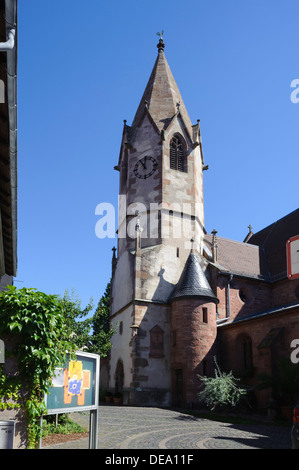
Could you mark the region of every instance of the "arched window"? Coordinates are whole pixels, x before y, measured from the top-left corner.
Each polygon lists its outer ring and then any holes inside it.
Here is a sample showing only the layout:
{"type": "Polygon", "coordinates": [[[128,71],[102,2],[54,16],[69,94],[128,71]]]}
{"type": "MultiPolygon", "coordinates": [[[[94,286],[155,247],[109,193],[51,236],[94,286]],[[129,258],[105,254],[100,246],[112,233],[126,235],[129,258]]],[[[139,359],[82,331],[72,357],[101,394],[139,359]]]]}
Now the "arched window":
{"type": "Polygon", "coordinates": [[[185,158],[186,156],[185,145],[182,138],[177,134],[172,137],[172,138],[170,142],[170,168],[173,169],[180,171],[186,171],[186,165],[185,158]]]}

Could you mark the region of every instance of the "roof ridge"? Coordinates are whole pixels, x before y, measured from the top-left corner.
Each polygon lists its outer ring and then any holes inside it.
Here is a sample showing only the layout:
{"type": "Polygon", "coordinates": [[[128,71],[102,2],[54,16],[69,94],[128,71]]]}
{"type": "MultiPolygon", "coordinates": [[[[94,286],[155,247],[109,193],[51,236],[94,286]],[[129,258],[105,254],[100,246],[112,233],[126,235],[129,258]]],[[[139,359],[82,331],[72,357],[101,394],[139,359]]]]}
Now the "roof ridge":
{"type": "MultiPolygon", "coordinates": [[[[219,237],[217,234],[217,240],[222,240],[227,241],[229,242],[238,244],[242,246],[259,248],[259,246],[257,245],[251,245],[242,241],[238,241],[238,240],[231,239],[224,237],[219,237]]],[[[212,235],[210,234],[206,234],[205,237],[206,239],[206,236],[212,237],[212,235]]]]}
{"type": "Polygon", "coordinates": [[[272,231],[276,225],[285,219],[291,216],[296,212],[299,211],[299,208],[295,209],[291,212],[281,217],[273,222],[269,224],[265,227],[264,227],[252,235],[255,236],[268,229],[268,231],[271,227],[271,233],[272,231]]]}

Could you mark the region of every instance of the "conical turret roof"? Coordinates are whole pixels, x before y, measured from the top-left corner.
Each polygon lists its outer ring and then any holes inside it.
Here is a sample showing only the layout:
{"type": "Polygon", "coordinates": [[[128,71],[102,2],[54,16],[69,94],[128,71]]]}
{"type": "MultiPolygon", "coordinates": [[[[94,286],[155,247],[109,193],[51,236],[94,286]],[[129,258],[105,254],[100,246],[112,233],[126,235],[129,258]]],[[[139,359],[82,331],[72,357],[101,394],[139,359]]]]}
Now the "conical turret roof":
{"type": "Polygon", "coordinates": [[[133,131],[138,125],[144,113],[146,106],[153,120],[160,131],[166,129],[174,116],[179,112],[191,137],[192,135],[192,125],[179,90],[166,59],[164,52],[164,44],[162,39],[160,39],[158,46],[158,56],[156,60],[149,80],[146,87],[133,121],[132,127],[133,131]]]}
{"type": "Polygon", "coordinates": [[[199,260],[197,256],[194,252],[191,252],[187,260],[183,271],[179,281],[169,299],[169,303],[183,298],[198,298],[212,302],[217,303],[219,302],[212,290],[200,264],[199,260]]]}

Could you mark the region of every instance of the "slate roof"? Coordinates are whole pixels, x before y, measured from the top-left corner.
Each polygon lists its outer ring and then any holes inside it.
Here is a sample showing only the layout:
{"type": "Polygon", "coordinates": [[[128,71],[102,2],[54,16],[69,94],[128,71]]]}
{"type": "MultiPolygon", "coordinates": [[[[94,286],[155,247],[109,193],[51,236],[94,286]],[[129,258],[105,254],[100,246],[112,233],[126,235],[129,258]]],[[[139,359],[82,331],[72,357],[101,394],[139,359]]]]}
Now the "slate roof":
{"type": "Polygon", "coordinates": [[[286,252],[286,243],[288,239],[299,234],[299,209],[297,209],[260,231],[250,237],[247,244],[258,246],[264,251],[272,280],[276,280],[284,277],[287,275],[286,252]]]}
{"type": "MultiPolygon", "coordinates": [[[[288,239],[299,234],[299,209],[296,210],[282,218],[255,234],[253,234],[247,239],[246,243],[223,238],[217,236],[217,264],[220,269],[226,270],[232,273],[270,281],[275,281],[283,278],[287,276],[286,253],[286,243],[288,239]]],[[[205,236],[205,243],[211,252],[212,250],[212,241],[213,237],[210,233],[205,236]]]]}
{"type": "Polygon", "coordinates": [[[169,299],[169,303],[179,299],[188,298],[198,298],[216,303],[218,303],[218,299],[213,292],[205,275],[201,266],[198,258],[195,253],[191,252],[187,260],[183,271],[179,281],[169,299]]]}
{"type": "Polygon", "coordinates": [[[132,124],[132,130],[133,132],[138,125],[144,113],[145,106],[145,102],[147,102],[147,108],[153,120],[160,131],[166,129],[177,112],[178,112],[177,103],[180,103],[179,111],[190,136],[192,136],[192,125],[179,90],[164,54],[164,42],[162,47],[158,48],[158,55],[148,82],[138,108],[132,124]]]}
{"type": "MultiPolygon", "coordinates": [[[[223,238],[217,236],[217,264],[221,270],[226,270],[234,274],[256,278],[269,280],[269,274],[265,255],[262,248],[254,245],[251,245],[241,242],[223,238]]],[[[204,240],[208,248],[212,251],[212,235],[207,234],[204,240]]]]}

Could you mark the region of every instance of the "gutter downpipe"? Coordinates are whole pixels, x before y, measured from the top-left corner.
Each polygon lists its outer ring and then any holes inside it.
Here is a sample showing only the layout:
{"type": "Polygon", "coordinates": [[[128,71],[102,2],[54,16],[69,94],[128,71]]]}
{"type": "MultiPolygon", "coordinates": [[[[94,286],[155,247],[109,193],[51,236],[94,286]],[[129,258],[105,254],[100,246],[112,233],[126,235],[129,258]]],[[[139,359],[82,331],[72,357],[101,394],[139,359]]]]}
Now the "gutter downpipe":
{"type": "Polygon", "coordinates": [[[216,320],[216,324],[220,324],[230,319],[231,315],[230,297],[230,286],[233,278],[233,274],[231,272],[230,274],[227,286],[227,315],[226,317],[222,319],[216,320]]]}
{"type": "Polygon", "coordinates": [[[9,139],[11,175],[12,209],[12,217],[13,231],[12,235],[13,255],[13,276],[16,276],[17,266],[17,6],[18,0],[5,0],[5,19],[7,30],[7,41],[0,44],[0,52],[7,52],[7,99],[9,118],[9,139]]]}

